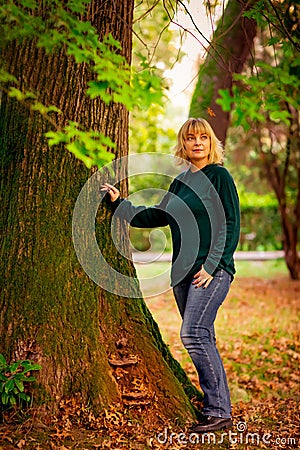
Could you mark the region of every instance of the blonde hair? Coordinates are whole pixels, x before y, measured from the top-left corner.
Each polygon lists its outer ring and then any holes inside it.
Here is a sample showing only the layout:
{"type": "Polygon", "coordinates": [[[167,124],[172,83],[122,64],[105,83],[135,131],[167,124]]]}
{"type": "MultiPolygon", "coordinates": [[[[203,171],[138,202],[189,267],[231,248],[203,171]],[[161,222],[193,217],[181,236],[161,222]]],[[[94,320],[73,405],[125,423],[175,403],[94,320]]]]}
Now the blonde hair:
{"type": "Polygon", "coordinates": [[[189,118],[182,126],[179,131],[177,137],[177,143],[175,147],[175,155],[178,159],[177,162],[179,165],[185,162],[182,160],[189,161],[185,148],[185,142],[187,138],[188,134],[206,134],[210,139],[210,152],[208,160],[208,164],[219,164],[223,162],[224,156],[223,146],[220,140],[216,136],[212,128],[208,122],[204,119],[200,118],[189,118]]]}

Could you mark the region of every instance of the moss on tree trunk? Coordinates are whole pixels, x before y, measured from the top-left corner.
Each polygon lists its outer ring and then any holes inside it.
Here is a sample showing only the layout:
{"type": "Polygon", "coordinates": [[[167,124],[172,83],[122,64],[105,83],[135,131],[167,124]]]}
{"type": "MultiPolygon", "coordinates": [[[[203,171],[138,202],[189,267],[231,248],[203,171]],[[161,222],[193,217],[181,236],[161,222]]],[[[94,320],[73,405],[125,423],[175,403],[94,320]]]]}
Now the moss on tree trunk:
{"type": "MultiPolygon", "coordinates": [[[[108,293],[90,280],[79,264],[72,244],[72,215],[77,196],[90,174],[82,164],[62,148],[49,149],[43,135],[48,126],[38,115],[4,94],[1,101],[0,132],[1,172],[1,274],[0,321],[0,351],[10,360],[30,358],[41,364],[43,370],[38,374],[39,400],[45,402],[50,413],[56,410],[61,399],[78,396],[82,402],[91,402],[96,412],[113,405],[123,405],[133,393],[137,394],[140,388],[144,403],[164,416],[187,418],[193,416],[193,409],[183,389],[182,384],[191,395],[198,395],[177,363],[172,358],[142,298],[133,300],[108,293]]],[[[44,103],[57,105],[69,119],[105,133],[117,143],[116,158],[128,154],[128,113],[122,105],[113,103],[107,106],[98,99],[92,101],[84,96],[89,71],[85,65],[78,65],[61,50],[49,56],[32,41],[21,45],[13,44],[4,50],[2,56],[7,62],[7,68],[24,83],[27,89],[37,92],[44,103]]],[[[101,37],[109,31],[121,42],[128,62],[131,54],[131,28],[133,0],[118,0],[114,2],[91,1],[88,17],[98,29],[101,37]]],[[[110,211],[103,204],[99,214],[99,242],[106,250],[115,269],[132,276],[136,273],[131,262],[117,255],[110,234],[110,211]]],[[[120,189],[126,194],[125,182],[120,189]]]]}

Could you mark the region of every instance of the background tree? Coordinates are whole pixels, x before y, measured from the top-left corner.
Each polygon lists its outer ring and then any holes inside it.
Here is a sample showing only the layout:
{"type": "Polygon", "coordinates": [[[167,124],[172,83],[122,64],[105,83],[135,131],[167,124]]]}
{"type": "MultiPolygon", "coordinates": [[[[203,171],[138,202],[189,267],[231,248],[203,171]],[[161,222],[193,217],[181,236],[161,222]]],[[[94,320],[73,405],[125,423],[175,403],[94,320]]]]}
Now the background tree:
{"type": "MultiPolygon", "coordinates": [[[[51,122],[53,130],[48,136],[53,143],[63,143],[89,167],[103,164],[113,154],[118,158],[128,153],[128,111],[121,101],[127,98],[127,106],[142,96],[146,78],[149,92],[155,93],[151,86],[152,79],[149,73],[131,89],[127,79],[131,55],[133,0],[109,2],[92,0],[91,2],[16,2],[1,6],[1,30],[3,38],[1,48],[1,70],[2,90],[0,123],[1,177],[1,244],[0,351],[9,359],[31,359],[41,364],[42,369],[38,376],[39,398],[45,401],[48,411],[52,412],[64,398],[76,398],[80,404],[89,401],[97,412],[116,404],[121,410],[128,399],[142,402],[154,421],[160,415],[172,417],[192,417],[192,407],[179,383],[178,377],[192,396],[197,394],[163,343],[158,328],[141,298],[133,300],[112,294],[95,285],[82,270],[74,252],[71,225],[73,208],[78,194],[91,172],[61,145],[50,152],[45,134],[51,122]]],[[[129,261],[119,256],[110,237],[110,212],[103,204],[98,213],[98,244],[114,269],[129,276],[135,276],[134,267],[129,261]]],[[[125,195],[128,187],[122,182],[121,190],[125,195]]]]}
{"type": "MultiPolygon", "coordinates": [[[[193,97],[190,110],[191,115],[205,115],[219,133],[219,138],[225,142],[230,120],[235,128],[229,129],[229,139],[226,143],[226,149],[230,159],[235,161],[231,168],[244,190],[251,186],[257,194],[273,191],[278,202],[281,222],[282,236],[274,232],[274,249],[283,245],[287,266],[292,279],[299,279],[299,213],[300,209],[299,180],[299,102],[299,35],[298,28],[299,6],[290,0],[279,3],[262,1],[248,3],[249,11],[243,11],[243,2],[228,2],[225,14],[238,5],[241,9],[227,16],[231,23],[221,18],[213,38],[205,63],[201,66],[199,79],[193,97]],[[225,68],[224,61],[228,61],[228,54],[232,56],[236,69],[222,73],[221,67],[225,68]],[[220,42],[224,47],[222,52],[214,47],[221,28],[226,30],[220,42]],[[256,23],[259,29],[255,50],[250,54],[251,45],[255,32],[256,23]],[[236,34],[235,27],[247,38],[244,43],[242,36],[230,43],[236,34]],[[238,44],[242,44],[244,59],[239,60],[237,48],[238,44]],[[211,100],[217,103],[222,111],[215,109],[211,100]],[[239,75],[244,66],[244,75],[239,75]],[[227,84],[226,89],[219,87],[227,84]],[[256,183],[259,176],[260,182],[256,183]]],[[[253,229],[255,235],[260,226],[254,225],[253,229]]],[[[273,206],[267,212],[273,216],[273,206]]],[[[247,211],[247,222],[252,221],[247,211]]],[[[252,208],[255,217],[255,201],[252,208]]],[[[246,205],[242,213],[249,209],[246,205]]],[[[268,243],[261,244],[267,248],[268,243]]],[[[273,203],[271,197],[269,204],[273,203]]]]}
{"type": "Polygon", "coordinates": [[[220,89],[232,88],[234,74],[242,71],[245,63],[248,59],[253,45],[253,40],[256,34],[256,22],[251,18],[245,17],[244,12],[251,8],[257,0],[243,1],[229,0],[224,13],[218,23],[207,51],[207,55],[205,61],[200,67],[198,81],[191,101],[189,117],[204,117],[211,123],[219,139],[225,144],[225,141],[230,118],[229,112],[223,110],[217,101],[220,89]]]}
{"type": "Polygon", "coordinates": [[[227,91],[221,91],[221,98],[220,103],[225,111],[229,113],[232,108],[232,125],[241,127],[244,132],[244,142],[251,151],[252,158],[275,194],[278,203],[281,222],[283,247],[285,256],[285,260],[292,279],[299,279],[300,275],[299,242],[300,218],[300,152],[299,93],[300,64],[299,53],[300,46],[297,24],[300,8],[297,4],[290,2],[275,3],[260,1],[247,15],[256,20],[260,30],[253,67],[249,68],[245,75],[236,76],[236,83],[232,95],[227,91]]]}

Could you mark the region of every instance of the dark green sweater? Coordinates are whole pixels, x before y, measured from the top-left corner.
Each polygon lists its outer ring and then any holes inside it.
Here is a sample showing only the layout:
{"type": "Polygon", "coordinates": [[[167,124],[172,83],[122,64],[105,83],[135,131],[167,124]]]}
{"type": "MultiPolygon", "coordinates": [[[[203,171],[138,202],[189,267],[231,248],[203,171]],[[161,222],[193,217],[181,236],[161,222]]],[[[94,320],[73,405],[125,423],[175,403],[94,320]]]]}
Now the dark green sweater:
{"type": "Polygon", "coordinates": [[[148,228],[170,225],[173,247],[171,278],[171,285],[173,286],[184,280],[193,278],[194,274],[204,265],[205,270],[213,275],[220,269],[224,269],[233,277],[235,271],[233,255],[239,241],[240,229],[240,215],[238,194],[232,177],[225,167],[215,164],[205,166],[202,170],[194,172],[188,170],[178,175],[173,181],[160,203],[152,207],[134,206],[130,201],[123,199],[116,200],[113,204],[113,208],[118,217],[125,218],[133,227],[148,228]]]}

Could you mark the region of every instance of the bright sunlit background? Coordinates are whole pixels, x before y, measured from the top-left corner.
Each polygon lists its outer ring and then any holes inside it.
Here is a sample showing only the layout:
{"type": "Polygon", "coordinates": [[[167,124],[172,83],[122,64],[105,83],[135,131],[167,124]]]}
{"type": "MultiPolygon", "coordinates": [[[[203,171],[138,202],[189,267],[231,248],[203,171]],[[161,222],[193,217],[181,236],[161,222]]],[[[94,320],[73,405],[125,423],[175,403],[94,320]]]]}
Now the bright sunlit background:
{"type": "Polygon", "coordinates": [[[168,95],[173,108],[180,110],[179,118],[174,117],[175,127],[182,123],[182,117],[187,117],[190,103],[197,79],[199,68],[199,64],[204,61],[212,34],[216,26],[216,22],[221,15],[225,4],[220,5],[215,7],[211,14],[204,5],[204,2],[197,0],[190,0],[189,2],[185,1],[185,7],[178,5],[178,13],[174,19],[174,23],[169,27],[176,32],[180,31],[181,36],[177,40],[178,48],[185,54],[180,62],[176,63],[171,70],[164,71],[166,78],[170,78],[172,81],[168,95]]]}

